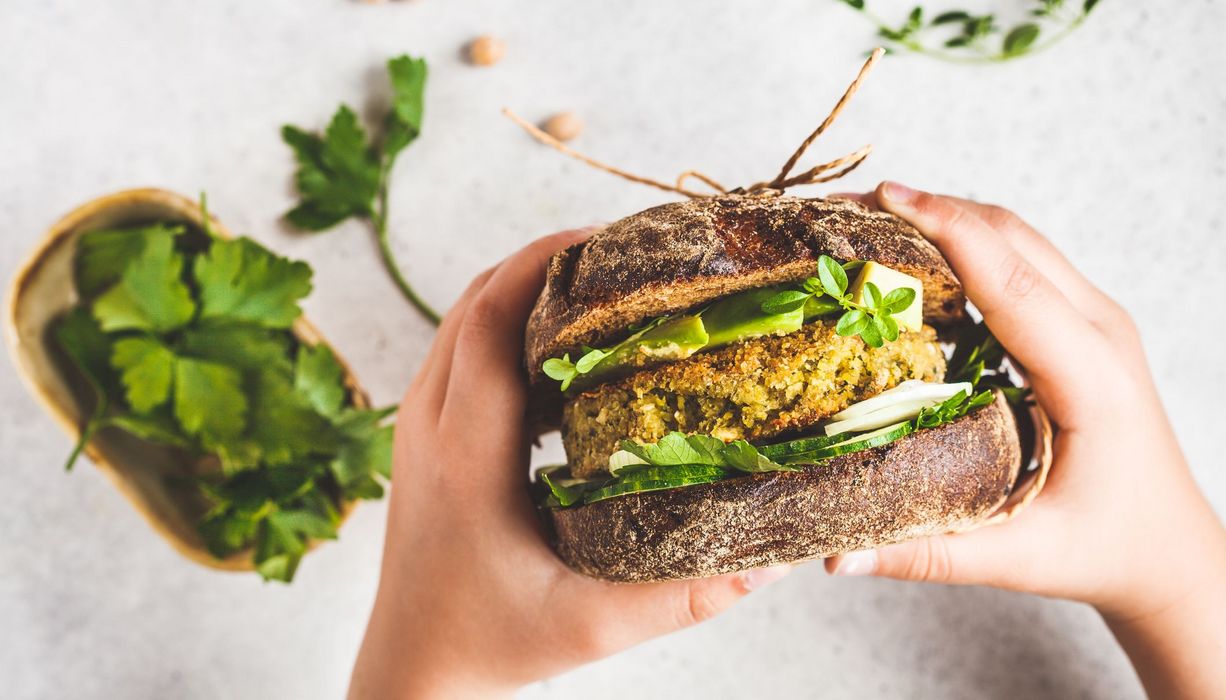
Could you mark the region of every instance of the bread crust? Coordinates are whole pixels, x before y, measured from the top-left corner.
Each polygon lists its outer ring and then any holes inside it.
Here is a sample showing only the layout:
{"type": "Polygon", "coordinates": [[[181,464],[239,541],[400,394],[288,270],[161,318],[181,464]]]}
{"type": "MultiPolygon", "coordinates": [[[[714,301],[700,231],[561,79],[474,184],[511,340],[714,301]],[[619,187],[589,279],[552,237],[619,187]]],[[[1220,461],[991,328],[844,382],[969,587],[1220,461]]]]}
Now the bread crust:
{"type": "Polygon", "coordinates": [[[937,249],[904,220],[887,213],[873,211],[854,201],[732,195],[664,204],[616,221],[587,240],[557,253],[548,264],[546,285],[533,310],[526,328],[525,357],[533,385],[545,378],[540,368],[544,360],[587,344],[595,345],[611,340],[632,325],[660,315],[682,311],[743,290],[804,279],[815,274],[815,262],[822,253],[842,260],[870,259],[919,278],[924,286],[924,320],[939,327],[965,319],[965,300],[962,287],[937,249]]]}
{"type": "Polygon", "coordinates": [[[1021,451],[1015,417],[999,391],[994,403],[956,421],[919,432],[879,448],[846,455],[800,472],[774,472],[670,490],[629,495],[574,508],[545,510],[544,515],[553,532],[555,548],[569,566],[588,576],[620,582],[640,582],[702,577],[828,556],[963,529],[987,517],[1006,500],[1021,468],[1021,451]]]}

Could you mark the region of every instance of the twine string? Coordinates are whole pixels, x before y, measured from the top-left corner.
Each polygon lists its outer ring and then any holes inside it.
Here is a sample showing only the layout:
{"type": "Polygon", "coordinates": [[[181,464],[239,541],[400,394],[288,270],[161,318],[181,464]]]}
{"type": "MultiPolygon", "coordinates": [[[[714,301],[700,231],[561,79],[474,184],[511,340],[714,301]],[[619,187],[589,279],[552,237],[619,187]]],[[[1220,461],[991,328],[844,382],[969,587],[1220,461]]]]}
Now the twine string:
{"type": "Polygon", "coordinates": [[[883,48],[877,48],[870,55],[852,82],[827,116],[804,140],[791,155],[774,179],[756,183],[747,187],[730,190],[712,178],[698,171],[690,170],[681,173],[673,184],[634,174],[580,153],[506,108],[501,111],[537,141],[590,166],[627,180],[684,196],[693,199],[714,196],[689,189],[685,186],[687,180],[692,178],[701,182],[719,194],[740,193],[746,194],[781,195],[788,187],[828,182],[843,177],[859,166],[872,151],[871,145],[864,146],[850,154],[813,167],[797,175],[789,176],[799,160],[813,143],[835,122],[885,52],[883,48]]]}

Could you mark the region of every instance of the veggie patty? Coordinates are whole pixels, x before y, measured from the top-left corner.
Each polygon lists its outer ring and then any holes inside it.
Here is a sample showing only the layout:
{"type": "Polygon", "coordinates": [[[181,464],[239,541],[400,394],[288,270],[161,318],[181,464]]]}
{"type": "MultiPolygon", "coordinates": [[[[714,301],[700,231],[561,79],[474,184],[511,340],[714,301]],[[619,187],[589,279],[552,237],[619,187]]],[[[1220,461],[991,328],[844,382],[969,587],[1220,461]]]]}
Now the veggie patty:
{"type": "Polygon", "coordinates": [[[581,477],[607,471],[607,460],[624,438],[654,443],[671,431],[711,434],[726,441],[737,439],[757,440],[804,429],[860,400],[884,391],[906,380],[943,381],[946,362],[932,327],[902,334],[897,341],[871,349],[861,338],[838,336],[833,321],[819,321],[789,335],[758,338],[640,372],[616,382],[598,386],[575,397],[563,408],[563,440],[573,475],[581,477]]]}

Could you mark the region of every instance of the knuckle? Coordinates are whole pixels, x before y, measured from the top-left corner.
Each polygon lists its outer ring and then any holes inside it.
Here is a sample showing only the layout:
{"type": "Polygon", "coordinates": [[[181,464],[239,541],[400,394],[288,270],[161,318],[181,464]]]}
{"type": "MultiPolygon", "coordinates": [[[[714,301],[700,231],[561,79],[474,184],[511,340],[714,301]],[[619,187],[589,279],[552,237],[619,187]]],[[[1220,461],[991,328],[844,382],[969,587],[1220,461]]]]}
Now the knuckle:
{"type": "Polygon", "coordinates": [[[1007,295],[1016,299],[1025,297],[1031,294],[1039,284],[1040,278],[1036,268],[1017,254],[1012,254],[1002,265],[1003,290],[1007,295]]]}
{"type": "Polygon", "coordinates": [[[705,621],[715,616],[721,609],[711,590],[708,586],[695,583],[683,587],[676,609],[678,628],[685,628],[705,621]]]}
{"type": "Polygon", "coordinates": [[[504,314],[498,302],[488,294],[481,294],[476,297],[467,310],[461,324],[460,333],[462,338],[470,339],[474,336],[480,336],[496,328],[504,314]]]}
{"type": "Polygon", "coordinates": [[[1001,229],[1019,229],[1027,226],[1025,222],[1012,211],[1001,206],[992,204],[985,206],[985,216],[983,217],[988,224],[994,228],[1001,229]]]}
{"type": "Polygon", "coordinates": [[[941,583],[946,583],[953,580],[953,566],[946,543],[939,537],[933,537],[918,541],[912,549],[912,555],[905,568],[905,579],[941,583]]]}

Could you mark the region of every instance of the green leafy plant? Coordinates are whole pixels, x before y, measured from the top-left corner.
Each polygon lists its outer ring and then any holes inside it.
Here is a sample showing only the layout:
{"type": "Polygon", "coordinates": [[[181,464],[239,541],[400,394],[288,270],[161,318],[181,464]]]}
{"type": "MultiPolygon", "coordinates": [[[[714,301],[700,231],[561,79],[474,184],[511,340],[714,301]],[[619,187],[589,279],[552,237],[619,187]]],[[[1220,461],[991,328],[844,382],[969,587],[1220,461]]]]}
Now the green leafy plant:
{"type": "Polygon", "coordinates": [[[888,41],[891,49],[897,51],[909,51],[946,61],[968,63],[999,62],[1038,52],[1059,42],[1083,23],[1100,0],[1030,0],[1029,21],[1020,22],[1006,30],[999,24],[995,14],[952,10],[930,13],[922,6],[914,6],[901,23],[890,22],[871,10],[865,0],[837,0],[856,10],[876,25],[879,37],[888,41]],[[1041,43],[1040,36],[1051,36],[1041,43]]]}
{"type": "Polygon", "coordinates": [[[884,295],[873,282],[865,283],[863,303],[854,302],[847,290],[849,282],[847,272],[862,265],[862,261],[851,261],[843,265],[827,255],[821,255],[818,262],[818,276],[807,278],[799,289],[780,292],[762,304],[762,312],[772,314],[786,313],[814,303],[833,310],[844,310],[836,324],[836,333],[845,337],[859,335],[870,347],[881,347],[886,341],[898,340],[899,327],[894,315],[908,309],[916,298],[915,290],[908,288],[898,288],[884,295]]]}
{"type": "Polygon", "coordinates": [[[387,67],[392,89],[392,104],[384,119],[381,138],[368,137],[354,110],[345,105],[339,106],[322,136],[291,125],[282,126],[281,136],[295,154],[298,164],[295,180],[302,201],[285,215],[294,227],[307,231],[323,231],[353,217],[367,219],[373,226],[384,266],[403,295],[418,312],[436,326],[440,320],[439,314],[419,296],[402,273],[390,245],[388,226],[388,190],[391,171],[398,155],[419,136],[422,124],[427,67],[424,60],[402,56],[389,60],[387,67]]]}
{"type": "Polygon", "coordinates": [[[251,547],[258,572],[268,580],[290,581],[311,540],[335,538],[340,509],[347,500],[380,497],[390,472],[391,426],[383,424],[390,411],[355,408],[338,361],[328,346],[301,343],[289,328],[302,315],[298,302],[311,291],[311,268],[277,256],[250,239],[225,240],[175,224],[158,223],[143,227],[89,232],[80,237],[75,260],[75,282],[82,301],[55,324],[54,337],[87,382],[96,401],[66,466],[69,470],[91,438],[100,430],[119,429],[146,441],[182,450],[185,462],[200,467],[180,477],[195,480],[209,505],[198,526],[208,550],[220,558],[251,547]]]}

